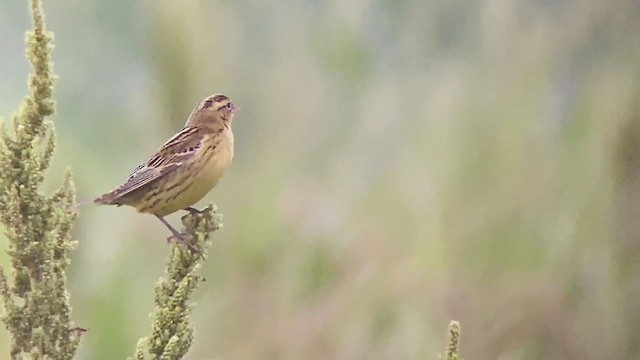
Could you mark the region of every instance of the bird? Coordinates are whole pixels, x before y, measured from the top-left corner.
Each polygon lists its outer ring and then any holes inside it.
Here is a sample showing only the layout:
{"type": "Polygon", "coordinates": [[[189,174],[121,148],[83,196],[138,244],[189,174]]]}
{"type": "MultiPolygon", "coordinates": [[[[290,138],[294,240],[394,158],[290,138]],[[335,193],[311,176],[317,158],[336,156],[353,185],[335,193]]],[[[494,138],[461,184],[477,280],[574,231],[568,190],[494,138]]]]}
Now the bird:
{"type": "Polygon", "coordinates": [[[167,238],[168,243],[174,240],[184,244],[188,244],[180,233],[164,217],[180,210],[186,210],[193,214],[200,212],[192,207],[217,185],[225,172],[231,164],[234,156],[234,138],[231,126],[235,113],[240,111],[226,95],[214,94],[200,101],[191,112],[183,128],[162,145],[158,151],[137,167],[133,171],[123,184],[93,200],[94,204],[101,205],[132,206],[140,213],[152,214],[170,230],[172,235],[167,238]]]}

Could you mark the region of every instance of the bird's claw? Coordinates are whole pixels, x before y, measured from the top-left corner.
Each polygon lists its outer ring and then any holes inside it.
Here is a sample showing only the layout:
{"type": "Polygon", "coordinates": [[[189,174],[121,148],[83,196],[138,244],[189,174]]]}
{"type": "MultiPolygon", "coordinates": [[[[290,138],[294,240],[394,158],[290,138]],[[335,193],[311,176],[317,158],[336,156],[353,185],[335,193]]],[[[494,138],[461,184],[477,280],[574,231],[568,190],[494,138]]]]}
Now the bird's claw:
{"type": "Polygon", "coordinates": [[[205,213],[203,209],[202,211],[192,207],[188,207],[183,210],[189,211],[188,212],[192,215],[197,215],[205,213]]]}
{"type": "Polygon", "coordinates": [[[179,233],[175,233],[173,234],[167,238],[167,243],[170,243],[169,244],[174,240],[178,243],[185,246],[191,250],[192,252],[197,254],[202,257],[204,257],[203,256],[200,250],[195,247],[195,246],[185,239],[184,235],[179,233]]]}

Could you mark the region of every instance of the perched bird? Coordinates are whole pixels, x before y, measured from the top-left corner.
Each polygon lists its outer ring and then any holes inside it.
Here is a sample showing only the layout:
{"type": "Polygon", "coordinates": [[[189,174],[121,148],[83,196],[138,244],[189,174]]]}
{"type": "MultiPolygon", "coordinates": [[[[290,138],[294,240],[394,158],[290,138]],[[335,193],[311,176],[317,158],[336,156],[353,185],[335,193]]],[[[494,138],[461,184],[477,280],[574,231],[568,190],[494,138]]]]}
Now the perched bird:
{"type": "Polygon", "coordinates": [[[207,97],[201,101],[190,114],[184,127],[160,148],[157,153],[136,168],[126,181],[115,189],[95,199],[93,203],[103,205],[128,205],[136,208],[138,212],[153,214],[173,233],[166,241],[175,240],[185,244],[183,236],[165,220],[165,216],[182,209],[193,213],[199,211],[190,207],[204,197],[212,188],[216,186],[233,159],[234,139],[231,126],[234,114],[239,110],[227,96],[218,94],[207,97]]]}

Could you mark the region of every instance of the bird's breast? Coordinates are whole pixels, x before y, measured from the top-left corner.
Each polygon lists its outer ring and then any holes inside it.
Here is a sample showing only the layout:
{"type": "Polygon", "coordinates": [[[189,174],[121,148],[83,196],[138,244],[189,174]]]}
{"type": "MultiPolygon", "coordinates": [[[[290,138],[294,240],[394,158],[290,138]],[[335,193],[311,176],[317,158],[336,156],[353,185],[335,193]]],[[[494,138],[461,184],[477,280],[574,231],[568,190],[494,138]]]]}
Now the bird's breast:
{"type": "Polygon", "coordinates": [[[233,159],[233,135],[230,130],[226,130],[218,136],[211,139],[209,144],[207,144],[209,149],[207,154],[204,154],[204,162],[200,176],[201,177],[200,181],[204,186],[209,186],[209,190],[217,184],[224,173],[230,165],[233,159]]]}
{"type": "Polygon", "coordinates": [[[162,216],[169,214],[181,209],[191,206],[199,201],[217,185],[226,170],[230,165],[233,158],[233,134],[227,130],[208,140],[203,144],[202,153],[197,156],[193,163],[189,164],[190,168],[180,173],[176,172],[176,176],[181,176],[177,181],[183,184],[177,194],[170,196],[171,201],[165,201],[158,209],[154,209],[153,213],[162,216]]]}

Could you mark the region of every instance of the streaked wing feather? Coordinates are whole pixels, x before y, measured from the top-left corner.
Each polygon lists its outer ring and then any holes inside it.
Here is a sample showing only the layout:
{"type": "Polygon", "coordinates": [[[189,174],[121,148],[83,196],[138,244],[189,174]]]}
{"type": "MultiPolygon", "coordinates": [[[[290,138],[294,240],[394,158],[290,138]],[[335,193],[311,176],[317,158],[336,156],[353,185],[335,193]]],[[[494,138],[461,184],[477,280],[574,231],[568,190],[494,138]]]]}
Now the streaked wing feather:
{"type": "Polygon", "coordinates": [[[165,143],[156,154],[135,169],[126,182],[115,190],[113,193],[114,198],[120,198],[138,189],[155,181],[191,161],[202,147],[203,135],[197,128],[189,127],[185,127],[179,132],[165,143]]]}
{"type": "Polygon", "coordinates": [[[130,177],[125,183],[112,192],[113,197],[114,199],[121,198],[142,187],[149,184],[178,168],[179,164],[175,163],[157,168],[146,168],[137,172],[135,176],[130,177]]]}

